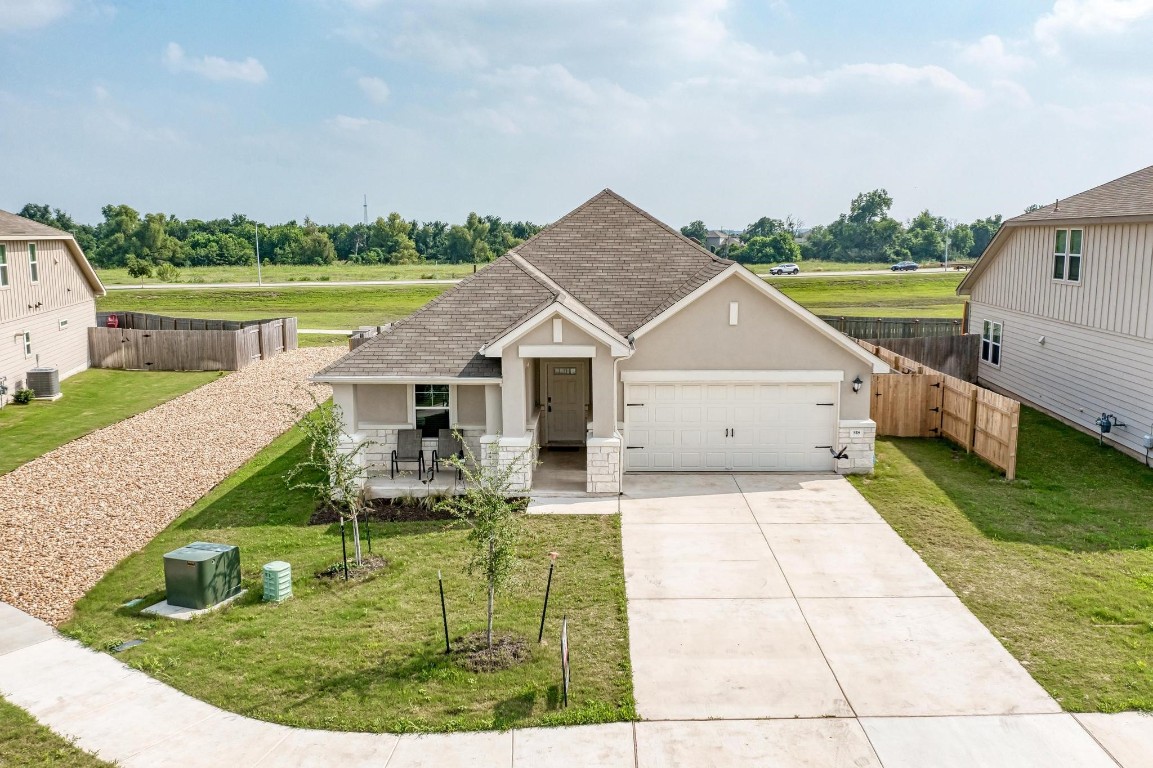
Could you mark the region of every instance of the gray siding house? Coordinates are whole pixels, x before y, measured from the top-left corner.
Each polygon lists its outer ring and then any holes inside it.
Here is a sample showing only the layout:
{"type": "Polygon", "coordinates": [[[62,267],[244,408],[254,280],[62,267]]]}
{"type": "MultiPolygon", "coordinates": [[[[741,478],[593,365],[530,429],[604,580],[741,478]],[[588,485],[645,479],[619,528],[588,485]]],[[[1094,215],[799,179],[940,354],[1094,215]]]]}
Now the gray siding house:
{"type": "Polygon", "coordinates": [[[1121,450],[1144,459],[1143,437],[1153,429],[1153,166],[1007,221],[957,290],[969,298],[968,332],[982,335],[979,383],[1009,394],[1087,432],[1098,433],[1097,418],[1110,413],[1127,426],[1114,428],[1104,439],[1121,450]]]}
{"type": "Polygon", "coordinates": [[[25,386],[27,371],[38,366],[57,368],[62,379],[89,367],[87,328],[95,324],[95,298],[106,294],[103,286],[71,234],[7,212],[0,211],[0,377],[9,390],[9,399],[14,391],[25,386]]]}
{"type": "MultiPolygon", "coordinates": [[[[510,464],[545,449],[583,452],[587,492],[619,492],[624,472],[701,471],[864,472],[872,470],[875,426],[870,419],[870,374],[889,371],[886,365],[738,264],[720,258],[607,189],[399,323],[366,342],[314,377],[332,385],[351,445],[372,441],[364,456],[370,473],[386,474],[399,429],[420,429],[431,451],[438,431],[452,426],[464,435],[475,455],[510,464]]],[[[521,490],[533,487],[533,464],[526,461],[515,482],[521,490]]]]}

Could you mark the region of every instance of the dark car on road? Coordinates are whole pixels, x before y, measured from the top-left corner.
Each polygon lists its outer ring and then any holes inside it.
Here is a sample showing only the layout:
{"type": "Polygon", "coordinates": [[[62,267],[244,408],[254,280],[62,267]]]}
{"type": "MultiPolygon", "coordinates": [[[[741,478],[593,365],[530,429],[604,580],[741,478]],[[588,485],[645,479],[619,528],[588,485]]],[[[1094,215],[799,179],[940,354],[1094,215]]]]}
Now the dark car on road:
{"type": "Polygon", "coordinates": [[[770,275],[795,275],[799,274],[799,266],[794,263],[787,263],[785,264],[781,264],[771,268],[770,271],[770,275]]]}
{"type": "Polygon", "coordinates": [[[918,269],[918,263],[911,261],[901,261],[891,266],[891,271],[914,271],[918,269]]]}

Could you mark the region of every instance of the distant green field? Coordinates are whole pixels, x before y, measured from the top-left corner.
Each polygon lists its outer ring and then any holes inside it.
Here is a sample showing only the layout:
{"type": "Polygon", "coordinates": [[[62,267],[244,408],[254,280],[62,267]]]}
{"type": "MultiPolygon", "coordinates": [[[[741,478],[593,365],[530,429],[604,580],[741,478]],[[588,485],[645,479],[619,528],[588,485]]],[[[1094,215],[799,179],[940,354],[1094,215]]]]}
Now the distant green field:
{"type": "Polygon", "coordinates": [[[963,277],[962,273],[938,273],[915,275],[904,273],[871,276],[806,278],[802,277],[773,278],[768,281],[791,298],[818,315],[834,315],[880,317],[926,317],[959,318],[963,315],[964,298],[956,295],[956,289],[963,277]]]}
{"type": "MultiPolygon", "coordinates": [[[[443,279],[461,278],[473,272],[472,264],[371,265],[338,263],[331,265],[263,265],[261,279],[267,283],[309,281],[337,281],[443,279]]],[[[179,269],[179,283],[240,283],[257,281],[256,266],[246,267],[225,266],[221,267],[188,267],[179,269]]],[[[129,276],[125,268],[98,269],[97,273],[104,285],[139,285],[141,280],[129,276]]],[[[153,278],[146,278],[145,284],[160,282],[153,278]]]]}
{"type": "Polygon", "coordinates": [[[417,286],[336,286],[328,287],[205,289],[201,290],[149,289],[114,291],[97,301],[99,311],[140,311],[172,316],[243,320],[290,316],[298,317],[299,328],[353,329],[363,325],[378,325],[405,317],[445,290],[445,285],[421,285],[417,286]]]}
{"type": "MultiPolygon", "coordinates": [[[[176,316],[242,320],[295,315],[301,328],[334,329],[353,329],[363,325],[378,325],[405,317],[448,288],[443,285],[391,286],[333,286],[317,287],[208,289],[146,289],[116,291],[97,301],[99,310],[130,310],[176,316]]],[[[809,278],[802,277],[772,278],[769,282],[816,314],[905,317],[961,317],[964,301],[954,293],[962,275],[940,273],[916,275],[905,274],[809,278]]],[[[329,339],[309,339],[304,342],[311,345],[344,343],[329,339]]]]}

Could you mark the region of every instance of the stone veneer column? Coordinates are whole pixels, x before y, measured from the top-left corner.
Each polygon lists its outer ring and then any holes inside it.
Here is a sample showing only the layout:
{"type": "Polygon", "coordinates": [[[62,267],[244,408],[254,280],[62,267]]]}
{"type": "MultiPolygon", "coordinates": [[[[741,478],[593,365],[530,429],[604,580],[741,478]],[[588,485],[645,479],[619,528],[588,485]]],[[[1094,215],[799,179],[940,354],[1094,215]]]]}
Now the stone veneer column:
{"type": "Polygon", "coordinates": [[[586,443],[587,463],[587,474],[586,491],[590,493],[619,493],[621,486],[621,468],[620,461],[621,437],[616,436],[609,438],[589,438],[586,443]]]}
{"type": "Polygon", "coordinates": [[[863,420],[840,420],[838,432],[838,448],[846,450],[846,458],[837,461],[836,472],[840,474],[867,474],[872,472],[875,464],[875,451],[876,423],[870,419],[863,420]]]}

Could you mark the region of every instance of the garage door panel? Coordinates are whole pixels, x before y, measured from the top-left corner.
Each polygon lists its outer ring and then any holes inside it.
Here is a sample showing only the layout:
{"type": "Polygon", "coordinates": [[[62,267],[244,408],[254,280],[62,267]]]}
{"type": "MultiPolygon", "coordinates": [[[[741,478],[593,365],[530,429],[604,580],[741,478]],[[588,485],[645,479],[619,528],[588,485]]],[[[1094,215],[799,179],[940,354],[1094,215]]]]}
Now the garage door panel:
{"type": "Polygon", "coordinates": [[[828,449],[816,447],[835,443],[837,407],[819,403],[835,403],[840,389],[834,384],[748,383],[668,384],[630,384],[626,385],[626,403],[641,404],[626,409],[626,426],[630,446],[640,446],[626,454],[627,470],[663,470],[830,471],[834,465],[828,449]]]}

